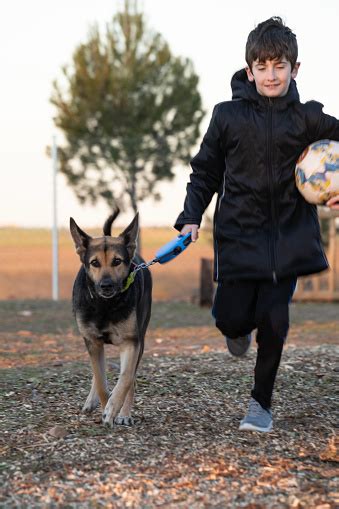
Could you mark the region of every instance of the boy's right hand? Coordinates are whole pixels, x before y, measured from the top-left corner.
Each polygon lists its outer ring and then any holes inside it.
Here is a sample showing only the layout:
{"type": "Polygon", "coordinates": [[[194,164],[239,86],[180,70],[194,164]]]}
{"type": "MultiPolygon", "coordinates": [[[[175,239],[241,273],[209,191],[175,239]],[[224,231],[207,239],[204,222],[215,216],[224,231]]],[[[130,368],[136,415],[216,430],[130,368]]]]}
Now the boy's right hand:
{"type": "Polygon", "coordinates": [[[199,235],[198,229],[199,231],[199,225],[195,224],[187,224],[186,226],[185,224],[180,233],[181,235],[185,235],[190,232],[191,232],[192,243],[193,242],[194,242],[198,239],[199,235]]]}

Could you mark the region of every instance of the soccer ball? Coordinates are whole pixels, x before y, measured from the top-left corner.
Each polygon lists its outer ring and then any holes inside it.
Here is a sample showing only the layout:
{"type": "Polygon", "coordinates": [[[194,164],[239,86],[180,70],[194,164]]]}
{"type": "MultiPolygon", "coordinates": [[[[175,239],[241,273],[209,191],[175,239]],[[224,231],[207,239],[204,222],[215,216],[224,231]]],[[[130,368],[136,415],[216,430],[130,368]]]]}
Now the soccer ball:
{"type": "Polygon", "coordinates": [[[330,140],[320,140],[308,146],[303,152],[297,162],[295,171],[296,183],[298,189],[305,199],[310,203],[321,205],[326,203],[330,198],[339,195],[339,142],[330,140]]]}

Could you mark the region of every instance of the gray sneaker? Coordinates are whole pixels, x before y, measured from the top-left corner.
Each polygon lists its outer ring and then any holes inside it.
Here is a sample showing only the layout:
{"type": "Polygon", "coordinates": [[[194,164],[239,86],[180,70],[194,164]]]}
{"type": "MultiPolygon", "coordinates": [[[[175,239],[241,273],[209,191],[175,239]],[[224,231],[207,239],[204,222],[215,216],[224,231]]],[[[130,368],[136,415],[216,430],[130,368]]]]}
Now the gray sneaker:
{"type": "Polygon", "coordinates": [[[226,336],[225,337],[227,347],[230,353],[234,356],[240,357],[245,355],[247,352],[250,346],[251,342],[251,334],[249,334],[242,337],[240,337],[233,339],[226,336]]]}
{"type": "Polygon", "coordinates": [[[270,410],[265,409],[253,398],[251,398],[249,404],[247,415],[242,419],[240,423],[239,430],[250,430],[255,431],[268,432],[272,430],[273,426],[272,414],[270,410]]]}

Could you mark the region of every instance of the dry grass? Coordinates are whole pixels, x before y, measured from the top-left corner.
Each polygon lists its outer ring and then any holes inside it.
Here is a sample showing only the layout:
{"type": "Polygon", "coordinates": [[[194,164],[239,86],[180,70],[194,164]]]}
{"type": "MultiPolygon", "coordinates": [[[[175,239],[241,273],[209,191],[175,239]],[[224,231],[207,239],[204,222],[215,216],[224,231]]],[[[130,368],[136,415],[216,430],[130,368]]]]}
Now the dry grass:
{"type": "MultiPolygon", "coordinates": [[[[51,298],[51,265],[52,255],[51,236],[48,230],[13,228],[1,228],[0,233],[0,299],[38,299],[51,298]]],[[[200,262],[202,257],[213,258],[213,250],[210,240],[210,235],[202,230],[198,243],[189,247],[182,255],[172,262],[165,265],[153,265],[152,270],[154,282],[153,300],[183,300],[190,301],[198,295],[200,262]]],[[[59,240],[60,298],[65,299],[70,298],[74,278],[79,268],[79,261],[74,249],[70,235],[67,230],[60,230],[59,240]]],[[[178,233],[172,228],[144,228],[142,232],[142,248],[143,256],[147,261],[152,259],[159,248],[174,237],[178,233]]],[[[88,230],[92,235],[101,235],[99,230],[88,230]]],[[[339,267],[339,237],[337,252],[338,258],[337,267],[339,267]]],[[[113,230],[113,234],[117,235],[121,231],[113,230]]],[[[339,271],[338,269],[337,285],[339,288],[339,271]]]]}
{"type": "MultiPolygon", "coordinates": [[[[0,299],[32,299],[47,298],[51,297],[51,269],[52,251],[50,233],[46,230],[35,230],[16,228],[2,228],[0,238],[0,299]]],[[[154,291],[153,295],[155,300],[179,299],[190,300],[192,294],[196,293],[199,285],[199,272],[200,260],[201,256],[213,258],[213,249],[203,234],[198,244],[190,246],[179,258],[168,264],[161,266],[156,264],[152,269],[154,284],[154,291]]],[[[70,298],[74,278],[79,268],[79,260],[76,254],[69,233],[63,229],[60,233],[59,263],[60,273],[60,297],[64,299],[70,298]]],[[[143,256],[147,261],[152,259],[159,248],[174,237],[176,233],[173,229],[147,228],[142,231],[143,256]]],[[[90,231],[90,233],[99,235],[101,231],[90,231]]],[[[113,230],[113,234],[120,233],[113,230]]]]}

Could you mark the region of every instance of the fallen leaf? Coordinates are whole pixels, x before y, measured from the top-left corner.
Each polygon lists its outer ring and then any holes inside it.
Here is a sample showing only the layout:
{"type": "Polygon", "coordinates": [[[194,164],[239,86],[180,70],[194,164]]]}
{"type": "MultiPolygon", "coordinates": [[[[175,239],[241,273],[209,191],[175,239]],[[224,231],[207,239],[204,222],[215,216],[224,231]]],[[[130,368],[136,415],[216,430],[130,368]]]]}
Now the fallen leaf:
{"type": "Polygon", "coordinates": [[[326,448],[319,456],[320,460],[325,461],[332,461],[336,462],[339,461],[338,449],[337,446],[335,437],[334,436],[329,439],[329,440],[328,444],[326,448]]]}
{"type": "Polygon", "coordinates": [[[64,438],[68,433],[67,429],[62,426],[57,425],[49,429],[47,433],[52,436],[56,438],[64,438]]]}
{"type": "Polygon", "coordinates": [[[289,506],[291,508],[296,509],[300,509],[302,508],[302,504],[300,499],[297,497],[293,495],[291,496],[290,496],[288,500],[289,506]]]}

